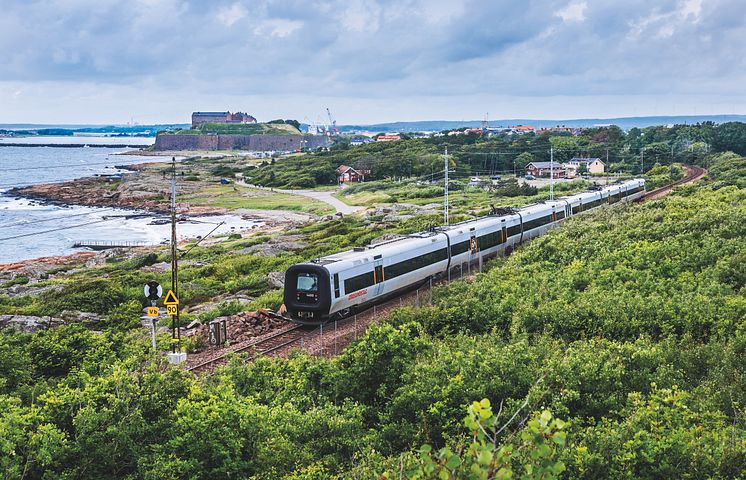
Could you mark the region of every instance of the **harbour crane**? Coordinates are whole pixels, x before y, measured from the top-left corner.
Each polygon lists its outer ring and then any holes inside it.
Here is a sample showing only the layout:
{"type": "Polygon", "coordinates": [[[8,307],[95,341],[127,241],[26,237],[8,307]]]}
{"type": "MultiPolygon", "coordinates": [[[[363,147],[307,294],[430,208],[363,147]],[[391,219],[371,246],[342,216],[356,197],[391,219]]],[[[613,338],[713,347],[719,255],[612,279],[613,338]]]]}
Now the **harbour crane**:
{"type": "Polygon", "coordinates": [[[329,108],[327,107],[326,106],[326,110],[329,121],[329,127],[328,131],[330,135],[335,135],[339,134],[339,131],[336,125],[336,120],[334,120],[331,113],[329,108]]]}

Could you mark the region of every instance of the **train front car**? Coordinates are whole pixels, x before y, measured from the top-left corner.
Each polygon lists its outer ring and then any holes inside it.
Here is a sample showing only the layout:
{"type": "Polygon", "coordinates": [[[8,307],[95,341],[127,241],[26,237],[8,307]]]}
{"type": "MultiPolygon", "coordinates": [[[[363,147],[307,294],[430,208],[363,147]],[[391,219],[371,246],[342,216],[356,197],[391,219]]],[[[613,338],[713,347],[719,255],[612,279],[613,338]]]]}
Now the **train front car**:
{"type": "Polygon", "coordinates": [[[285,274],[284,303],[288,316],[299,323],[307,323],[316,324],[328,321],[331,304],[331,296],[330,273],[325,267],[310,263],[292,265],[285,274]]]}

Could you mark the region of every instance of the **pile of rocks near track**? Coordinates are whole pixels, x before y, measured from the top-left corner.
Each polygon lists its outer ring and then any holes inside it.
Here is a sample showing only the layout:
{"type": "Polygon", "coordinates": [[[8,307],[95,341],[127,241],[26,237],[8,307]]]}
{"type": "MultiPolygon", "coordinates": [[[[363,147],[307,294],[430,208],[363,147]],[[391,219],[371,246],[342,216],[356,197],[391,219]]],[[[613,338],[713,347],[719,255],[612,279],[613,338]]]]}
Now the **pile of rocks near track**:
{"type": "MultiPolygon", "coordinates": [[[[262,309],[252,312],[244,312],[234,315],[215,318],[216,321],[226,320],[227,340],[232,344],[247,341],[270,332],[275,329],[280,328],[287,325],[287,321],[271,316],[269,309],[262,309]]],[[[193,322],[181,333],[186,336],[191,336],[198,335],[203,337],[208,348],[214,347],[209,342],[210,337],[209,332],[209,325],[197,322],[193,322]]]]}

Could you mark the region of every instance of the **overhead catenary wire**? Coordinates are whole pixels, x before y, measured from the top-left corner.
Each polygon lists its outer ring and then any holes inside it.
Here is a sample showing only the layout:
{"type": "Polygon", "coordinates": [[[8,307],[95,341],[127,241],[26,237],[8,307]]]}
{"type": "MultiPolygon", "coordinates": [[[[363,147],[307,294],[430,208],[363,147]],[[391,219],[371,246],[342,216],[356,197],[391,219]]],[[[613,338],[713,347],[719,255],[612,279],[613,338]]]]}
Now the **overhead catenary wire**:
{"type": "Polygon", "coordinates": [[[0,238],[0,242],[10,240],[35,236],[53,232],[61,231],[78,228],[86,226],[104,222],[109,221],[108,219],[100,219],[102,220],[97,220],[80,224],[50,229],[43,231],[21,234],[5,237],[0,238]]]}
{"type": "MultiPolygon", "coordinates": [[[[10,227],[30,225],[49,222],[51,221],[60,220],[79,217],[99,214],[105,211],[112,211],[112,208],[106,208],[88,212],[54,217],[30,221],[12,223],[8,224],[0,225],[0,229],[10,228],[10,227]]],[[[107,219],[111,219],[110,215],[107,219]]]]}
{"type": "MultiPolygon", "coordinates": [[[[0,172],[26,171],[54,169],[61,168],[79,167],[100,166],[111,166],[111,168],[118,168],[131,165],[137,165],[137,163],[128,164],[112,165],[112,161],[110,160],[106,162],[85,162],[69,164],[56,164],[45,166],[18,167],[8,168],[0,168],[0,172]]],[[[144,162],[147,163],[165,163],[162,161],[155,160],[152,162],[144,162]]]]}

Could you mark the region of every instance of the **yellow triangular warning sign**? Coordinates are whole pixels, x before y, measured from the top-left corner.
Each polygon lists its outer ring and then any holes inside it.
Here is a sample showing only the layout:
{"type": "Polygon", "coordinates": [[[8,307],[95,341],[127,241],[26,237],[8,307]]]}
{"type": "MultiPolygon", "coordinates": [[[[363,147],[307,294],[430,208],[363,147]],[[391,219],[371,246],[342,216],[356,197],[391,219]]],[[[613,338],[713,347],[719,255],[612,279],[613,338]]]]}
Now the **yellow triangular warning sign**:
{"type": "Polygon", "coordinates": [[[169,290],[164,300],[163,304],[166,305],[178,305],[179,301],[175,294],[174,294],[172,290],[169,290]]]}

